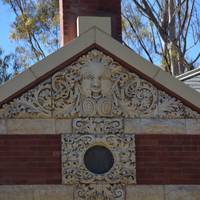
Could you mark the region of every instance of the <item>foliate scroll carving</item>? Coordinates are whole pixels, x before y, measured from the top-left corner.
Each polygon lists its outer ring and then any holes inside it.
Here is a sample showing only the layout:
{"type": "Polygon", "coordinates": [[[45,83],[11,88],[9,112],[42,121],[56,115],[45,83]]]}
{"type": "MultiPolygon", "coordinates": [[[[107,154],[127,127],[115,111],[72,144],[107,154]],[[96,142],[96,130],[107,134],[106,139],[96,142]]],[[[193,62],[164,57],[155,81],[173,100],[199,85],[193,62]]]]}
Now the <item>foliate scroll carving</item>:
{"type": "Polygon", "coordinates": [[[146,81],[140,78],[135,74],[122,70],[112,74],[112,79],[114,82],[112,91],[113,95],[113,108],[114,106],[113,112],[118,115],[122,115],[126,117],[153,116],[154,116],[156,111],[157,111],[157,90],[153,85],[146,81]]]}
{"type": "Polygon", "coordinates": [[[135,144],[134,135],[122,134],[124,135],[101,135],[103,134],[97,135],[71,135],[67,134],[63,135],[62,142],[62,170],[63,183],[66,184],[91,183],[95,183],[99,181],[104,181],[108,183],[116,183],[131,184],[136,182],[135,161],[135,144]],[[112,168],[106,173],[102,175],[91,173],[86,167],[83,160],[85,152],[94,145],[101,145],[106,147],[112,152],[114,159],[114,163],[112,168]]]}
{"type": "Polygon", "coordinates": [[[200,119],[200,114],[195,111],[194,111],[190,108],[185,106],[185,118],[194,119],[200,119]]]}
{"type": "Polygon", "coordinates": [[[94,117],[128,117],[132,118],[136,117],[147,118],[151,117],[156,118],[183,118],[188,116],[191,118],[200,118],[200,114],[193,111],[186,106],[178,99],[169,95],[165,92],[158,89],[151,83],[143,79],[134,73],[130,72],[116,62],[110,57],[98,50],[95,49],[82,56],[70,65],[65,67],[64,69],[54,74],[51,78],[25,93],[20,97],[16,98],[11,102],[4,105],[0,111],[0,118],[31,118],[44,117],[65,118],[94,117]]]}
{"type": "Polygon", "coordinates": [[[77,185],[75,189],[75,195],[74,193],[75,200],[125,200],[125,190],[123,185],[115,184],[80,184],[82,185],[77,185]]]}
{"type": "Polygon", "coordinates": [[[52,104],[51,93],[51,79],[48,79],[33,89],[32,89],[25,93],[21,96],[17,98],[16,98],[8,104],[4,104],[2,109],[0,111],[2,117],[9,118],[34,118],[38,117],[47,118],[51,117],[52,104]]]}
{"type": "Polygon", "coordinates": [[[186,107],[182,104],[180,100],[178,100],[174,97],[169,96],[169,95],[162,91],[159,91],[159,107],[158,105],[159,113],[159,117],[162,118],[184,118],[185,116],[185,109],[186,107]]]}
{"type": "Polygon", "coordinates": [[[110,57],[97,50],[92,50],[87,55],[83,56],[70,66],[69,66],[62,71],[55,74],[52,79],[54,102],[55,109],[53,114],[57,117],[73,117],[77,116],[88,117],[93,117],[102,116],[100,117],[115,116],[135,117],[144,116],[154,116],[157,110],[157,89],[150,83],[140,78],[136,74],[128,72],[128,71],[117,63],[110,57]]]}
{"type": "Polygon", "coordinates": [[[122,133],[123,131],[124,126],[123,123],[123,119],[111,118],[78,118],[73,120],[73,133],[82,134],[89,134],[99,133],[106,134],[110,133],[115,134],[122,133]]]}
{"type": "Polygon", "coordinates": [[[200,118],[200,114],[195,111],[194,111],[190,108],[186,106],[179,100],[174,97],[172,97],[165,92],[163,91],[158,91],[159,98],[158,101],[158,117],[161,118],[168,118],[172,119],[183,118],[200,118]]]}

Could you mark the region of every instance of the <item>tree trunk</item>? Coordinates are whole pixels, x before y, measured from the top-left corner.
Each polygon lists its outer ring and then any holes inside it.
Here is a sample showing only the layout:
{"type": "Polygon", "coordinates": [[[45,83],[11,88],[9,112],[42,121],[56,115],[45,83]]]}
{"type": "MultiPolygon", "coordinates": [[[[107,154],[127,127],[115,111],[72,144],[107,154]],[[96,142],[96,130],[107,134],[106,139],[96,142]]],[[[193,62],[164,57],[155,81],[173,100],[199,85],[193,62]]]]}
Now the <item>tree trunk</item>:
{"type": "Polygon", "coordinates": [[[175,11],[175,0],[169,0],[168,7],[169,25],[168,33],[169,35],[169,42],[168,46],[169,50],[169,54],[171,63],[171,71],[172,75],[177,75],[181,72],[179,72],[178,59],[177,52],[178,54],[176,47],[176,28],[175,11]]]}

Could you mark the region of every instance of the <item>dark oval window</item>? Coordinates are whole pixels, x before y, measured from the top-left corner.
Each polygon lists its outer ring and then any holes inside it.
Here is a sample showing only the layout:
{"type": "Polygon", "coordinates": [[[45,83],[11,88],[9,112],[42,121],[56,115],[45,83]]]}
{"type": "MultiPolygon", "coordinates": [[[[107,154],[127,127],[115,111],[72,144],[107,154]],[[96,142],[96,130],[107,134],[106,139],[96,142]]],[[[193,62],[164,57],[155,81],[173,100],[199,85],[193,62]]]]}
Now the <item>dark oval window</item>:
{"type": "Polygon", "coordinates": [[[87,150],[84,156],[84,162],[87,169],[93,173],[98,174],[103,174],[107,172],[112,168],[114,161],[113,155],[111,151],[107,148],[103,146],[97,145],[92,147],[87,150]]]}

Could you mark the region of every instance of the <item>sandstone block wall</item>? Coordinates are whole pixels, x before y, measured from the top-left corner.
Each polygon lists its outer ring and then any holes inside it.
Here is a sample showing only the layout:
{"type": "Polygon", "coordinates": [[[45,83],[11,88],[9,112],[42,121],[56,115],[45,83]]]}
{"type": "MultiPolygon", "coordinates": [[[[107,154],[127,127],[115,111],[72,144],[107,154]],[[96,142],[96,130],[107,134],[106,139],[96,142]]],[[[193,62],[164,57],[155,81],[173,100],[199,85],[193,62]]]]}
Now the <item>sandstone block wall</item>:
{"type": "MultiPolygon", "coordinates": [[[[123,132],[130,134],[168,134],[180,135],[184,134],[189,135],[195,134],[200,134],[200,119],[152,119],[154,118],[147,119],[139,118],[137,119],[129,118],[127,119],[123,119],[124,123],[124,128],[123,132]]],[[[72,125],[73,121],[72,119],[0,119],[0,135],[9,134],[55,134],[72,133],[73,129],[72,125]]]]}
{"type": "MultiPolygon", "coordinates": [[[[183,200],[199,200],[200,196],[200,186],[194,185],[150,185],[152,186],[146,185],[135,186],[128,186],[126,190],[126,196],[125,196],[127,200],[183,200]]],[[[74,190],[73,186],[55,185],[47,185],[49,186],[40,185],[34,186],[32,185],[28,186],[23,185],[19,186],[0,186],[0,200],[73,200],[74,190]]]]}

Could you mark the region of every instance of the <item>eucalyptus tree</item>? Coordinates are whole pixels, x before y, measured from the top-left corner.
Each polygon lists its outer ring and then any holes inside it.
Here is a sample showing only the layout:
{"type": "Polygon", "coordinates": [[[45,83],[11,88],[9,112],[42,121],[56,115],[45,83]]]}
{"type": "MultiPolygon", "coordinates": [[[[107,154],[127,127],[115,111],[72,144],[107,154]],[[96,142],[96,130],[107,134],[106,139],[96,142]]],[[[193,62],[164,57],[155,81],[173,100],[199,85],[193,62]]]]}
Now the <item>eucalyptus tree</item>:
{"type": "Polygon", "coordinates": [[[16,44],[19,44],[16,49],[16,55],[18,55],[18,59],[25,68],[32,64],[42,59],[48,54],[53,52],[59,47],[58,38],[59,29],[58,22],[58,0],[2,0],[4,4],[10,6],[11,10],[15,15],[15,19],[12,24],[11,27],[10,39],[19,42],[16,44]]]}
{"type": "MultiPolygon", "coordinates": [[[[165,70],[170,72],[174,75],[177,75],[192,69],[200,63],[200,18],[198,10],[200,7],[198,0],[122,0],[122,23],[124,44],[127,45],[135,51],[157,65],[161,66],[165,70]]],[[[16,17],[12,24],[12,28],[10,36],[11,39],[19,42],[15,54],[21,66],[27,67],[43,58],[48,54],[59,48],[59,31],[58,0],[2,0],[6,5],[10,6],[16,17]]]]}
{"type": "Polygon", "coordinates": [[[3,51],[0,47],[0,85],[2,84],[11,78],[15,75],[20,72],[21,68],[22,67],[17,64],[17,60],[15,56],[15,55],[12,54],[4,55],[3,51]]]}
{"type": "Polygon", "coordinates": [[[167,71],[174,75],[177,75],[192,69],[199,64],[200,60],[200,15],[198,11],[200,8],[200,4],[198,0],[127,0],[122,0],[122,10],[123,8],[122,16],[123,18],[124,42],[137,52],[152,62],[162,66],[167,71]]]}

